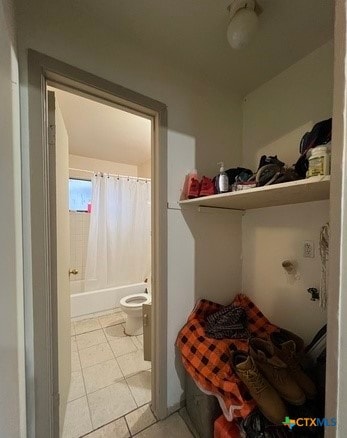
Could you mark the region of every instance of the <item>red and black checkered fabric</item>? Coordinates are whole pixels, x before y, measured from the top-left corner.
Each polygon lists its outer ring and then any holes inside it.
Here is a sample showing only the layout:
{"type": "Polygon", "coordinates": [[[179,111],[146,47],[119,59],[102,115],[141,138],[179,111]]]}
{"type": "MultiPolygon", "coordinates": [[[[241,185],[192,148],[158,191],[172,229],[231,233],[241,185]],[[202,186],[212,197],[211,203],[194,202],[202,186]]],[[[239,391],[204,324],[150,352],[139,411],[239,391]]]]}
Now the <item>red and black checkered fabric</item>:
{"type": "MultiPolygon", "coordinates": [[[[241,339],[226,339],[220,340],[209,338],[205,335],[205,323],[207,316],[223,308],[225,306],[205,300],[201,300],[197,303],[186,324],[180,331],[176,341],[176,345],[181,353],[183,363],[185,368],[197,384],[205,393],[215,395],[218,399],[224,414],[228,421],[232,421],[236,417],[245,417],[255,408],[255,403],[230,366],[231,350],[243,350],[248,351],[248,341],[241,339]]],[[[244,308],[247,315],[248,324],[247,328],[253,337],[254,336],[266,338],[271,333],[277,330],[276,326],[272,325],[268,320],[249,298],[242,294],[238,294],[231,304],[244,308]]]]}

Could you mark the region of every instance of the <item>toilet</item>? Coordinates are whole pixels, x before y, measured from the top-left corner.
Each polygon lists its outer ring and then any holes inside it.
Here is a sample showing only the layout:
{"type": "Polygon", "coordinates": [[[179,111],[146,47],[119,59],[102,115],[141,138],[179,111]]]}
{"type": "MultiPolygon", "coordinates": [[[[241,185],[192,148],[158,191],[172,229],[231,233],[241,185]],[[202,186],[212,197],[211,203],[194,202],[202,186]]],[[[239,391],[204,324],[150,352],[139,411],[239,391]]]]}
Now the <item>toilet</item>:
{"type": "Polygon", "coordinates": [[[120,300],[120,306],[124,313],[126,313],[126,321],[125,332],[127,335],[134,336],[141,335],[143,332],[142,307],[143,304],[151,304],[151,295],[148,293],[139,293],[126,296],[120,300]]]}

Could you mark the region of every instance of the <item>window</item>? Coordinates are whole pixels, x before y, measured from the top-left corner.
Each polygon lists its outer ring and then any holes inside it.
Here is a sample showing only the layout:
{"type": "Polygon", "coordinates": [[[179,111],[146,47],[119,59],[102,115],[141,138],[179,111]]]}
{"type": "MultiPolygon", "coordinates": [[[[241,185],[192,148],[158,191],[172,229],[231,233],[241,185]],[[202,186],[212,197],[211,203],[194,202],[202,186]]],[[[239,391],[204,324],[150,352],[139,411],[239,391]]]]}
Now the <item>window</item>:
{"type": "Polygon", "coordinates": [[[92,195],[92,184],[90,180],[85,180],[69,178],[69,210],[77,212],[90,212],[91,203],[92,195]]]}

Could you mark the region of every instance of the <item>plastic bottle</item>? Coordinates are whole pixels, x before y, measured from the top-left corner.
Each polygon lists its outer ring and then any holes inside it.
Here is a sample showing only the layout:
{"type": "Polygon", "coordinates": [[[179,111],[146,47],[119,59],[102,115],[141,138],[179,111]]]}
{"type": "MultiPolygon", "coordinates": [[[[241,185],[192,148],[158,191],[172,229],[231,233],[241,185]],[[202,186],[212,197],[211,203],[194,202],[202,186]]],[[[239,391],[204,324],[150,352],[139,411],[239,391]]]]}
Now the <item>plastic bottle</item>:
{"type": "Polygon", "coordinates": [[[307,173],[307,177],[317,176],[321,175],[322,176],[330,174],[330,155],[327,146],[318,146],[311,150],[311,154],[308,160],[309,162],[309,167],[307,173]]]}
{"type": "Polygon", "coordinates": [[[227,175],[225,171],[224,164],[225,163],[222,162],[218,163],[220,166],[220,172],[217,176],[215,181],[217,193],[225,193],[229,191],[229,180],[227,175]]]}

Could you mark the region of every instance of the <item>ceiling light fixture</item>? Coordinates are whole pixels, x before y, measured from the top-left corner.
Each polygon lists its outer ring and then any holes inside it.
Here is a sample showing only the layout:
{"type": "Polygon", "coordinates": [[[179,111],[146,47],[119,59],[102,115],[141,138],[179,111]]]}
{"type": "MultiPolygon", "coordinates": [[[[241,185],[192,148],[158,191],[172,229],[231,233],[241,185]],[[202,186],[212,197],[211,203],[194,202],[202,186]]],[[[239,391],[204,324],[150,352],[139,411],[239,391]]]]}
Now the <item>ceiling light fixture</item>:
{"type": "Polygon", "coordinates": [[[227,38],[231,47],[235,49],[242,49],[249,43],[258,28],[258,14],[262,12],[255,0],[234,0],[228,7],[230,19],[227,31],[227,38]]]}

